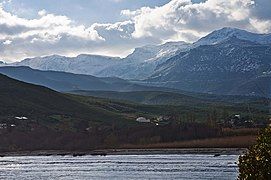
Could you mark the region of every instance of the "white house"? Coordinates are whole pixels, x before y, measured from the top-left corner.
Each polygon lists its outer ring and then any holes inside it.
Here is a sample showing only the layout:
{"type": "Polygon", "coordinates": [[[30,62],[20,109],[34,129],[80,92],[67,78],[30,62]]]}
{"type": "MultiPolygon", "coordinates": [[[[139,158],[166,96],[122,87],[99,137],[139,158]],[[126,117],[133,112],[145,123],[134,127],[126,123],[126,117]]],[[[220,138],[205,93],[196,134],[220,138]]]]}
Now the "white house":
{"type": "Polygon", "coordinates": [[[241,118],[241,115],[237,114],[234,116],[239,119],[241,118]]]}
{"type": "Polygon", "coordinates": [[[145,123],[150,123],[151,122],[150,119],[147,119],[143,117],[139,117],[135,120],[138,122],[145,123]]]}
{"type": "Polygon", "coordinates": [[[15,119],[22,120],[28,120],[28,118],[26,117],[15,117],[15,119]]]}

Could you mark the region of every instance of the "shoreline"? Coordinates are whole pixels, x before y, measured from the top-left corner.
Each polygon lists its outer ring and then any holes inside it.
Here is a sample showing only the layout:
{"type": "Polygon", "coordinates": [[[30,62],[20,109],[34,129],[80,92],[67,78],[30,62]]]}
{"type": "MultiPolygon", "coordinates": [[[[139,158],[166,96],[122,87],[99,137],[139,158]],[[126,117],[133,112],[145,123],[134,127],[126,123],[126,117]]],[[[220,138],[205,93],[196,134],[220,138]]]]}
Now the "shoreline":
{"type": "Polygon", "coordinates": [[[216,156],[225,155],[241,155],[248,149],[246,148],[159,148],[157,149],[106,149],[87,151],[62,151],[52,150],[28,151],[8,152],[4,152],[0,153],[0,157],[26,156],[71,156],[75,157],[80,156],[85,156],[89,155],[96,156],[119,155],[155,155],[164,154],[162,155],[169,154],[178,154],[182,155],[189,154],[212,155],[216,156]]]}

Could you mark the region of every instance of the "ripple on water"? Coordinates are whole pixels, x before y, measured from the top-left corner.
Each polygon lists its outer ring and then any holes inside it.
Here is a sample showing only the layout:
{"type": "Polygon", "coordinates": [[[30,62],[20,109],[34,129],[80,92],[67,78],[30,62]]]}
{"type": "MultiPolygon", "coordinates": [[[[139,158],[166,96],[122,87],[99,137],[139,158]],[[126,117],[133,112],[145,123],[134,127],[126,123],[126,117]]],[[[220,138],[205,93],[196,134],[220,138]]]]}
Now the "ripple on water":
{"type": "Polygon", "coordinates": [[[238,157],[237,155],[224,155],[217,157],[213,157],[213,155],[191,155],[124,155],[102,156],[84,156],[80,157],[64,156],[34,156],[12,157],[4,157],[0,158],[0,179],[82,179],[153,179],[237,179],[238,169],[236,164],[238,157]]]}

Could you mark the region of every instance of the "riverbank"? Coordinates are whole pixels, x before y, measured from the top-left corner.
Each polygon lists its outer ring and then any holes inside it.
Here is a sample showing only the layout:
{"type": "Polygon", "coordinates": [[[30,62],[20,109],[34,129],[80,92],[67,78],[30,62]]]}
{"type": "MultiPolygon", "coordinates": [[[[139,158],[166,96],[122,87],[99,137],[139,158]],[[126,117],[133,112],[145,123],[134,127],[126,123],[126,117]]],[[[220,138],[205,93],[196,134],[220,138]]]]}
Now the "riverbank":
{"type": "Polygon", "coordinates": [[[223,155],[240,155],[244,153],[248,148],[256,142],[256,136],[235,136],[231,137],[216,138],[197,140],[185,141],[166,143],[147,144],[137,145],[127,144],[121,145],[113,149],[100,149],[85,151],[73,151],[51,150],[27,151],[4,152],[0,152],[0,157],[7,156],[63,156],[68,155],[72,156],[97,155],[103,155],[101,156],[110,155],[140,155],[149,154],[147,155],[156,154],[200,154],[223,155]]]}
{"type": "Polygon", "coordinates": [[[248,135],[244,136],[235,136],[225,137],[213,138],[203,139],[184,141],[171,142],[165,143],[145,144],[140,145],[126,144],[119,147],[122,149],[154,149],[175,148],[191,148],[189,149],[196,148],[225,148],[247,148],[255,144],[256,142],[257,136],[255,135],[248,135]]]}
{"type": "Polygon", "coordinates": [[[244,153],[247,149],[245,148],[173,148],[167,149],[169,148],[165,148],[161,149],[105,149],[101,150],[85,151],[57,151],[53,150],[43,151],[26,151],[10,152],[0,153],[0,157],[11,156],[75,156],[73,157],[80,156],[91,155],[96,156],[117,155],[144,155],[165,154],[207,154],[219,156],[220,155],[240,155],[244,153]]]}

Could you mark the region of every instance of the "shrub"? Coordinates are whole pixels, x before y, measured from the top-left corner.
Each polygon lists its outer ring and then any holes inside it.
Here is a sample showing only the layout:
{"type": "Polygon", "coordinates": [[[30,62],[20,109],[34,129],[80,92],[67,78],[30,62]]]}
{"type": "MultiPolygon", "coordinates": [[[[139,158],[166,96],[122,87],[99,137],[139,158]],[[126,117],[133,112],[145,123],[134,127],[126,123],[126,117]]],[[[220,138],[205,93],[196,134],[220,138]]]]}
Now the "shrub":
{"type": "Polygon", "coordinates": [[[240,174],[239,175],[239,179],[261,179],[266,180],[271,179],[271,127],[268,127],[261,132],[257,140],[257,141],[256,145],[252,146],[247,153],[239,158],[239,170],[240,174]]]}

